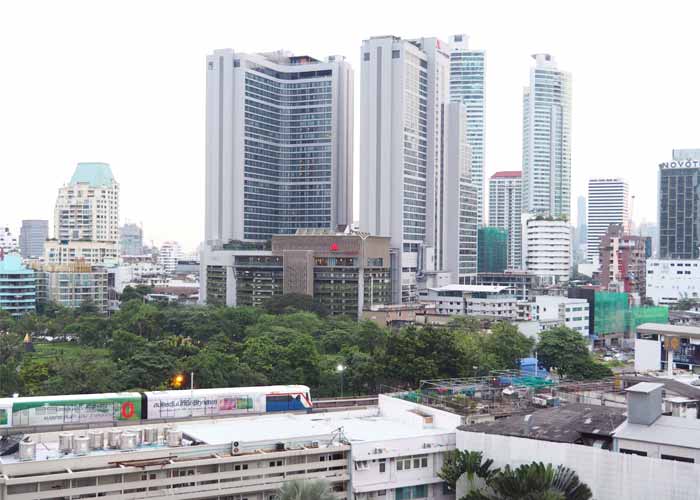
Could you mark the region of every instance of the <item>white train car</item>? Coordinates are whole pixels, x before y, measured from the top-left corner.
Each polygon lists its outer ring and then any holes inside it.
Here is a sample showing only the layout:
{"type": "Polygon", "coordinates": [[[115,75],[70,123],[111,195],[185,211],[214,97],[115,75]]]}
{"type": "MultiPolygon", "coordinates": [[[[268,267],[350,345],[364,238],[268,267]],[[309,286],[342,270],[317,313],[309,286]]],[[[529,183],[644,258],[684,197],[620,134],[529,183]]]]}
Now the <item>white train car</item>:
{"type": "Polygon", "coordinates": [[[184,418],[202,416],[217,416],[284,411],[305,410],[310,411],[313,407],[309,387],[302,385],[286,385],[284,386],[271,386],[236,388],[223,388],[184,390],[154,391],[143,393],[142,418],[150,419],[184,418]]]}

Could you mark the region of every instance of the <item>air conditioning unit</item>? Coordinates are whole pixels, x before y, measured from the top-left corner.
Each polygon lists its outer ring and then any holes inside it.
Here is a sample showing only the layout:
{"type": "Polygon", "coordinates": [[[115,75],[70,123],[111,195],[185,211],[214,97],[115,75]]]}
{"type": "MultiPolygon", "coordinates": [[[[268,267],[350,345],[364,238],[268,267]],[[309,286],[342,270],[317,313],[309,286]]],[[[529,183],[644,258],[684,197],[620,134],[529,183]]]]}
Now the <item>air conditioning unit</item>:
{"type": "Polygon", "coordinates": [[[312,441],[310,445],[311,448],[318,448],[319,446],[319,442],[317,441],[312,441]]]}

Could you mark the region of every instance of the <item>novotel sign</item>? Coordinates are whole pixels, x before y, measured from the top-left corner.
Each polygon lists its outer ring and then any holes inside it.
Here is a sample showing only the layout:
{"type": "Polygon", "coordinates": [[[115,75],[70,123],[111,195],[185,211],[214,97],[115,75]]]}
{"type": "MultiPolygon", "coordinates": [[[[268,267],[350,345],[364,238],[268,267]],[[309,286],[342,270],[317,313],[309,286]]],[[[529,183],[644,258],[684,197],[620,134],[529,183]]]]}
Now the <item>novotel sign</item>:
{"type": "Polygon", "coordinates": [[[700,168],[700,161],[696,160],[688,160],[684,161],[671,161],[658,164],[660,169],[668,169],[691,168],[700,168]]]}

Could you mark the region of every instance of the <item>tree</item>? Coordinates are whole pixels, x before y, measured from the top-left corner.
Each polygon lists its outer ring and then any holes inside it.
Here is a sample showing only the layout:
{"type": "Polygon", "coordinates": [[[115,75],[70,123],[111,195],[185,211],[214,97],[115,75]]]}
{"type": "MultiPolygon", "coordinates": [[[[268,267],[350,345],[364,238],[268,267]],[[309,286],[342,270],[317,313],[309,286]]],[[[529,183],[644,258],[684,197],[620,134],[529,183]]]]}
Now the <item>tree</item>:
{"type": "Polygon", "coordinates": [[[519,368],[519,360],[530,355],[534,346],[535,342],[531,339],[520,333],[517,327],[506,322],[497,322],[491,329],[491,335],[487,336],[486,341],[487,350],[493,355],[504,368],[509,369],[515,369],[519,368]]]}
{"type": "Polygon", "coordinates": [[[137,285],[134,287],[130,286],[126,286],[123,291],[119,298],[121,303],[125,303],[131,300],[137,300],[143,302],[145,298],[148,294],[152,293],[153,289],[152,287],[145,285],[137,285]]]}
{"type": "Polygon", "coordinates": [[[291,480],[283,484],[276,493],[276,500],[334,500],[335,497],[328,482],[324,480],[308,480],[304,481],[298,480],[291,480]]]}
{"type": "Polygon", "coordinates": [[[269,314],[282,314],[293,311],[305,311],[315,313],[322,317],[328,316],[328,310],[310,295],[290,293],[292,294],[286,294],[274,295],[265,301],[262,306],[269,314]]]}
{"type": "Polygon", "coordinates": [[[476,478],[486,481],[494,475],[498,473],[498,469],[490,469],[493,463],[492,459],[483,460],[483,452],[462,450],[454,450],[446,455],[442,468],[438,475],[442,479],[446,482],[450,491],[456,491],[457,480],[465,473],[471,490],[476,487],[476,478]]]}
{"type": "Polygon", "coordinates": [[[588,349],[587,341],[582,337],[580,333],[566,327],[559,326],[540,333],[540,340],[536,347],[539,361],[546,369],[556,369],[559,375],[564,378],[581,379],[596,379],[612,376],[612,371],[593,360],[588,349]]]}
{"type": "Polygon", "coordinates": [[[471,491],[465,496],[465,500],[588,500],[592,498],[592,492],[586,484],[582,483],[575,472],[560,465],[556,469],[550,464],[533,462],[513,469],[508,465],[503,469],[486,480],[486,487],[471,491]]]}

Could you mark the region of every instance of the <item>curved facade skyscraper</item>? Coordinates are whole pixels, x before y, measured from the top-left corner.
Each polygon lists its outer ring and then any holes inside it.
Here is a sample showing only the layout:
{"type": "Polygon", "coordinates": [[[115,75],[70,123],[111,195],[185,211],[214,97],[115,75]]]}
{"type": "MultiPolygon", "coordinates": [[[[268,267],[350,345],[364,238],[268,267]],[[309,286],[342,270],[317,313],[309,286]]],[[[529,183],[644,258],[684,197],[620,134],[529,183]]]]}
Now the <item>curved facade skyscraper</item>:
{"type": "Polygon", "coordinates": [[[297,229],[314,228],[335,229],[340,225],[349,225],[352,220],[353,106],[353,80],[351,66],[341,57],[332,57],[323,62],[308,56],[294,56],[285,52],[250,54],[224,49],[207,56],[206,161],[206,222],[205,237],[208,242],[249,241],[269,240],[274,234],[293,234],[297,229]]]}

